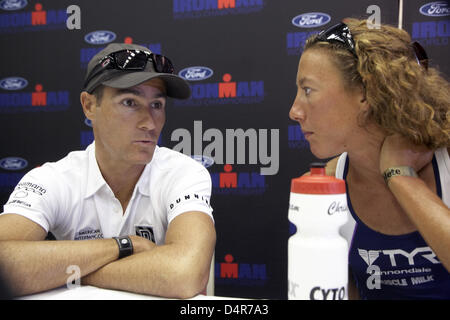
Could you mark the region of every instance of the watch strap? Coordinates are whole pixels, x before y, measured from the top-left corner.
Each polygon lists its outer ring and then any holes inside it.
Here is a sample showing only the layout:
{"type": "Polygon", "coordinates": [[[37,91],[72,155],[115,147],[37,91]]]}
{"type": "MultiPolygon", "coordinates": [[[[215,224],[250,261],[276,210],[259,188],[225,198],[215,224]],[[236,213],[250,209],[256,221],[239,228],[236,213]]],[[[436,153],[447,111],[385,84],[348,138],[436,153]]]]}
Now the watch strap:
{"type": "Polygon", "coordinates": [[[130,236],[124,236],[120,237],[113,237],[116,241],[118,245],[119,249],[119,259],[130,255],[133,254],[133,245],[131,239],[128,237],[130,236]]]}
{"type": "Polygon", "coordinates": [[[391,178],[395,176],[403,176],[418,177],[417,173],[415,171],[412,167],[406,166],[396,166],[388,168],[384,171],[383,176],[385,182],[387,185],[390,179],[391,178]]]}

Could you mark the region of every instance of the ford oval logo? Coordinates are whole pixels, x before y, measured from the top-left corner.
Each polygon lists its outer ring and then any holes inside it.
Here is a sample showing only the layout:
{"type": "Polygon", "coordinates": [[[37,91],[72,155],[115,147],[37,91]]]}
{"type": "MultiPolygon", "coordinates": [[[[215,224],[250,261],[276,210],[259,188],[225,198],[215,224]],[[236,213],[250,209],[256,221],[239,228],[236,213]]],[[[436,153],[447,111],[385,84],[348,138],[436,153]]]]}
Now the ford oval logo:
{"type": "Polygon", "coordinates": [[[27,167],[28,163],[25,159],[17,157],[8,157],[0,160],[0,168],[7,170],[15,171],[23,169],[27,167]]]}
{"type": "Polygon", "coordinates": [[[12,11],[15,10],[19,10],[27,6],[27,1],[25,0],[4,0],[0,1],[0,8],[4,10],[12,11]]]}
{"type": "Polygon", "coordinates": [[[422,15],[437,17],[445,16],[449,16],[450,14],[449,6],[447,1],[437,1],[439,2],[435,2],[424,4],[426,5],[421,6],[419,10],[422,15]]]}
{"type": "Polygon", "coordinates": [[[19,90],[24,88],[28,85],[28,81],[26,79],[19,77],[9,77],[1,80],[0,81],[0,88],[4,89],[5,90],[19,90]]]}
{"type": "Polygon", "coordinates": [[[209,68],[201,66],[195,66],[193,67],[189,67],[184,69],[179,72],[179,76],[189,81],[198,81],[206,79],[212,76],[213,74],[213,70],[209,68]]]}
{"type": "Polygon", "coordinates": [[[116,39],[116,35],[114,32],[105,30],[101,30],[99,31],[95,31],[88,34],[84,37],[84,38],[87,43],[97,45],[109,43],[115,40],[116,39]]]}
{"type": "Polygon", "coordinates": [[[305,13],[297,16],[292,19],[292,24],[295,26],[302,28],[314,28],[322,26],[326,24],[331,21],[331,19],[330,15],[324,13],[316,12],[312,12],[310,13],[305,13]]]}
{"type": "Polygon", "coordinates": [[[191,157],[195,160],[201,164],[206,168],[207,168],[213,165],[214,163],[214,159],[211,158],[206,156],[200,155],[192,155],[191,157]]]}

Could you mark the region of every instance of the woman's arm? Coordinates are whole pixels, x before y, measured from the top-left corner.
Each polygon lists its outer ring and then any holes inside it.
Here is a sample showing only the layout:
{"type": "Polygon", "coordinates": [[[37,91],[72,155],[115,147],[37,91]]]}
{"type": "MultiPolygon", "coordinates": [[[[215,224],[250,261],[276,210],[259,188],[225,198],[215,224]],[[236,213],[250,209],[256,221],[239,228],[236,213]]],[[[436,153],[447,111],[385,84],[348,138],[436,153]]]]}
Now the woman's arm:
{"type": "MultiPolygon", "coordinates": [[[[390,178],[388,182],[388,186],[398,202],[411,220],[416,226],[418,230],[437,256],[446,269],[450,272],[450,210],[443,202],[427,185],[420,177],[401,176],[395,176],[390,178]]],[[[386,138],[381,149],[380,164],[380,170],[382,174],[387,168],[395,166],[407,166],[412,167],[417,173],[427,164],[432,160],[433,152],[423,147],[419,147],[412,144],[397,135],[393,135],[386,138]]]]}

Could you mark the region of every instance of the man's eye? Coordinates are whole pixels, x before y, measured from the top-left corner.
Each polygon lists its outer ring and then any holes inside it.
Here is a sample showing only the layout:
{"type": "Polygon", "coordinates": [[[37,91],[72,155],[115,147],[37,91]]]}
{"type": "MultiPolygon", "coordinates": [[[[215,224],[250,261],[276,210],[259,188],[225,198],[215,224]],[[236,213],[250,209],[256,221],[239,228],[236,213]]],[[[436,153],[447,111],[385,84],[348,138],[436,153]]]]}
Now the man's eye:
{"type": "Polygon", "coordinates": [[[164,104],[163,103],[159,101],[156,101],[151,104],[152,108],[156,109],[160,109],[163,108],[164,104]]]}
{"type": "Polygon", "coordinates": [[[137,105],[134,99],[126,99],[122,100],[121,104],[126,105],[124,106],[132,107],[137,105]]]}
{"type": "Polygon", "coordinates": [[[311,92],[311,88],[307,87],[304,87],[302,88],[305,93],[306,96],[309,96],[311,92]]]}

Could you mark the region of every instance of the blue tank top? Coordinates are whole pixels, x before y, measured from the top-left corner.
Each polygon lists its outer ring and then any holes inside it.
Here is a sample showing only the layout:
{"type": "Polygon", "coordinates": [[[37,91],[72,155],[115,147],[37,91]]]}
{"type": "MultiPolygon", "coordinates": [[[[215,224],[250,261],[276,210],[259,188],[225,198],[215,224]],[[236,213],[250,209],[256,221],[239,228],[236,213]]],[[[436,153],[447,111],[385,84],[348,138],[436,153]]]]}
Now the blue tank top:
{"type": "MultiPolygon", "coordinates": [[[[361,299],[450,299],[450,274],[441,263],[418,231],[407,234],[394,236],[380,233],[373,230],[367,226],[359,219],[352,206],[350,197],[347,193],[348,206],[352,217],[353,224],[351,228],[353,232],[349,247],[349,265],[358,289],[361,299]]],[[[442,199],[442,188],[440,174],[447,177],[443,180],[447,184],[450,174],[448,163],[437,166],[436,153],[432,163],[434,171],[438,196],[442,199]]],[[[336,176],[345,179],[347,175],[349,159],[344,153],[341,157],[341,172],[339,173],[339,162],[336,170],[336,176]]],[[[448,153],[444,149],[446,156],[445,161],[449,162],[448,153]]],[[[450,188],[450,184],[444,189],[450,188]]]]}

